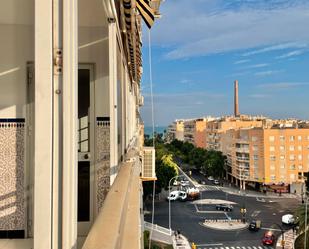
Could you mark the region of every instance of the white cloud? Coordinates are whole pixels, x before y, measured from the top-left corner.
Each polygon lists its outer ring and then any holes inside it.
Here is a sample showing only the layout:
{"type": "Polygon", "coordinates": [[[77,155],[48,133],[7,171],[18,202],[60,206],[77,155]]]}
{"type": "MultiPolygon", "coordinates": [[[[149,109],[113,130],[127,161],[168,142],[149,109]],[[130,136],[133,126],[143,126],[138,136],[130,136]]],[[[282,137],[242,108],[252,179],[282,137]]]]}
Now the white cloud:
{"type": "Polygon", "coordinates": [[[258,72],[253,75],[257,76],[269,76],[275,74],[277,74],[283,72],[283,70],[267,70],[269,71],[264,71],[258,72]]]}
{"type": "Polygon", "coordinates": [[[296,56],[301,55],[307,51],[304,50],[296,50],[289,52],[275,58],[279,59],[283,59],[296,56]]]}
{"type": "Polygon", "coordinates": [[[155,25],[153,29],[152,40],[153,44],[172,48],[164,57],[168,59],[176,59],[207,55],[215,53],[220,53],[262,47],[258,51],[246,52],[246,56],[270,51],[291,48],[301,48],[309,45],[309,32],[307,32],[307,25],[309,22],[309,14],[308,16],[309,2],[293,0],[288,2],[298,2],[298,4],[291,4],[279,5],[277,1],[269,1],[256,8],[245,5],[241,7],[234,8],[230,6],[234,1],[230,1],[230,5],[226,4],[221,0],[194,0],[194,5],[192,1],[184,0],[178,0],[176,1],[167,1],[162,4],[162,11],[163,16],[155,25]]]}
{"type": "Polygon", "coordinates": [[[308,44],[307,43],[299,42],[289,42],[291,43],[287,43],[279,44],[271,46],[256,50],[252,51],[242,54],[242,56],[249,56],[264,53],[268,52],[281,50],[295,48],[304,48],[308,46],[308,44]]]}
{"type": "Polygon", "coordinates": [[[269,66],[269,64],[265,63],[261,63],[263,64],[248,65],[250,66],[243,67],[249,69],[260,68],[269,66]]]}
{"type": "Polygon", "coordinates": [[[262,84],[258,85],[259,88],[269,89],[273,90],[288,89],[295,88],[301,86],[309,85],[309,82],[280,82],[276,83],[272,83],[262,84]]]}
{"type": "Polygon", "coordinates": [[[249,59],[245,59],[243,60],[239,60],[234,62],[235,65],[242,64],[252,61],[249,59]]]}

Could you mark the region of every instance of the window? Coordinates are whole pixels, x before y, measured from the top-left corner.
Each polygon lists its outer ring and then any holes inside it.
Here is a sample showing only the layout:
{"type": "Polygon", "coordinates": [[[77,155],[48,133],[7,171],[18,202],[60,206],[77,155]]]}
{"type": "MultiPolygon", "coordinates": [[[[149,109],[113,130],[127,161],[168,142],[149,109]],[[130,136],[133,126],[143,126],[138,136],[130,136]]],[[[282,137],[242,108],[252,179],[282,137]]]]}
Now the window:
{"type": "Polygon", "coordinates": [[[285,156],[284,155],[280,155],[280,160],[284,160],[285,158],[285,156]]]}
{"type": "Polygon", "coordinates": [[[291,160],[289,161],[294,161],[295,160],[295,156],[294,155],[290,155],[289,159],[291,160]]]}
{"type": "Polygon", "coordinates": [[[280,146],[280,151],[284,151],[285,150],[285,146],[280,146]]]}
{"type": "Polygon", "coordinates": [[[290,169],[293,170],[295,170],[295,165],[293,163],[291,166],[290,164],[290,169]]]}
{"type": "Polygon", "coordinates": [[[270,142],[274,142],[275,138],[274,136],[269,136],[269,140],[270,142]]]}
{"type": "Polygon", "coordinates": [[[271,164],[270,167],[271,170],[275,170],[275,164],[271,164]]]}
{"type": "Polygon", "coordinates": [[[299,152],[300,151],[302,150],[302,146],[300,144],[298,147],[299,152]]]}
{"type": "Polygon", "coordinates": [[[302,160],[302,155],[298,155],[298,160],[302,160]]]}
{"type": "Polygon", "coordinates": [[[253,155],[253,159],[256,160],[258,160],[258,155],[253,155]]]}
{"type": "Polygon", "coordinates": [[[275,180],[276,178],[276,176],[274,175],[272,175],[270,176],[271,180],[275,180]]]}
{"type": "Polygon", "coordinates": [[[298,165],[298,169],[301,170],[303,169],[303,166],[302,165],[298,165]]]}
{"type": "Polygon", "coordinates": [[[280,175],[281,182],[282,181],[286,180],[285,179],[285,176],[284,175],[280,175]]]}
{"type": "Polygon", "coordinates": [[[258,151],[258,146],[257,145],[253,145],[252,148],[253,151],[258,151]]]}
{"type": "Polygon", "coordinates": [[[283,163],[281,163],[280,166],[281,169],[284,169],[285,168],[285,164],[283,163]]]}
{"type": "Polygon", "coordinates": [[[282,135],[280,135],[279,139],[281,140],[279,141],[284,141],[285,139],[286,138],[282,135]]]}
{"type": "Polygon", "coordinates": [[[271,155],[270,158],[271,161],[275,161],[276,159],[277,158],[273,155],[271,155]]]}
{"type": "Polygon", "coordinates": [[[270,148],[270,151],[275,151],[275,147],[274,146],[270,146],[269,150],[270,148]]]}
{"type": "Polygon", "coordinates": [[[302,141],[302,136],[299,135],[298,137],[298,141],[302,141]]]}
{"type": "Polygon", "coordinates": [[[294,146],[290,146],[289,149],[290,151],[294,151],[295,147],[294,146]]]}
{"type": "Polygon", "coordinates": [[[252,136],[252,141],[255,142],[259,139],[255,136],[252,136]]]}
{"type": "Polygon", "coordinates": [[[290,141],[294,141],[295,140],[295,136],[290,136],[290,141]]]}

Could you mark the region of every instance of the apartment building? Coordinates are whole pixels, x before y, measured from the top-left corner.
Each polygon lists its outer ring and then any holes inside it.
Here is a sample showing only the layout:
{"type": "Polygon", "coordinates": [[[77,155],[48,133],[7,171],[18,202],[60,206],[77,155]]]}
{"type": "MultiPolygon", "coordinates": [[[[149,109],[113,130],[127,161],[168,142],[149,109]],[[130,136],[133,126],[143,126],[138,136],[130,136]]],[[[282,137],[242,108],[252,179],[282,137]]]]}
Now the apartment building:
{"type": "Polygon", "coordinates": [[[216,119],[207,123],[206,130],[206,148],[221,151],[223,152],[223,148],[225,143],[225,134],[230,130],[236,130],[241,128],[250,127],[262,127],[264,122],[265,122],[265,118],[261,117],[254,117],[242,115],[239,117],[229,116],[216,119]]]}
{"type": "MultiPolygon", "coordinates": [[[[89,248],[142,248],[142,231],[143,223],[141,213],[141,164],[142,146],[138,141],[142,141],[142,125],[139,115],[139,106],[143,103],[140,91],[142,69],[141,50],[142,19],[146,20],[148,27],[154,19],[139,8],[147,2],[126,0],[121,1],[107,0],[103,1],[91,0],[44,0],[11,0],[0,2],[0,23],[1,50],[0,77],[0,198],[0,248],[3,243],[8,247],[28,249],[89,248]]],[[[159,1],[150,1],[154,13],[158,15],[159,1]]]]}
{"type": "Polygon", "coordinates": [[[167,141],[170,142],[176,139],[180,141],[184,141],[184,120],[175,120],[172,124],[168,126],[166,138],[167,141]]]}
{"type": "Polygon", "coordinates": [[[195,119],[188,119],[183,121],[184,132],[183,130],[184,137],[183,141],[186,142],[188,142],[194,144],[195,142],[195,130],[196,124],[195,119]]]}
{"type": "Polygon", "coordinates": [[[288,191],[301,193],[304,181],[304,173],[309,171],[309,128],[301,128],[281,125],[281,126],[274,125],[273,127],[248,128],[244,128],[237,130],[230,130],[226,135],[224,152],[228,158],[228,167],[227,171],[230,179],[245,188],[246,183],[259,188],[263,186],[268,190],[286,192],[288,191]]]}

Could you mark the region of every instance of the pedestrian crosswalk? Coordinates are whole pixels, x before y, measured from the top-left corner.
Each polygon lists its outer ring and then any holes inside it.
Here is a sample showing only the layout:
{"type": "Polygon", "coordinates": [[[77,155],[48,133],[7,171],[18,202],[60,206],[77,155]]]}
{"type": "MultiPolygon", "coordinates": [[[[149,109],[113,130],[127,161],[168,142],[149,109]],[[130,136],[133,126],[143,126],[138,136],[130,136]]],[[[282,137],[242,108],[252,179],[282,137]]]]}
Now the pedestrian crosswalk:
{"type": "Polygon", "coordinates": [[[221,189],[222,188],[218,186],[208,185],[201,185],[197,188],[201,191],[220,191],[221,189]]]}
{"type": "Polygon", "coordinates": [[[273,248],[273,247],[261,245],[251,246],[231,246],[217,245],[215,244],[211,245],[204,244],[206,245],[197,245],[196,249],[269,249],[273,248]]]}

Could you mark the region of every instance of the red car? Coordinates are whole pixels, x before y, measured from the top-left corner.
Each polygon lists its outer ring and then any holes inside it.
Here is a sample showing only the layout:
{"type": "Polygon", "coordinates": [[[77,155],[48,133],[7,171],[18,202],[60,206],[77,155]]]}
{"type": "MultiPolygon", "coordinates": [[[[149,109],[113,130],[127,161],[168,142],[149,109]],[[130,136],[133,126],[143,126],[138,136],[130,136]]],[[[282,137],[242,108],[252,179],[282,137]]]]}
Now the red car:
{"type": "Polygon", "coordinates": [[[269,231],[265,233],[263,238],[262,241],[264,245],[272,245],[274,244],[275,238],[274,234],[270,231],[269,231]]]}

